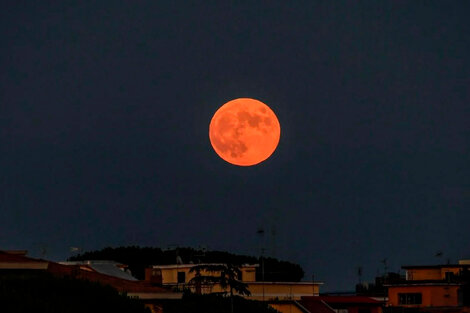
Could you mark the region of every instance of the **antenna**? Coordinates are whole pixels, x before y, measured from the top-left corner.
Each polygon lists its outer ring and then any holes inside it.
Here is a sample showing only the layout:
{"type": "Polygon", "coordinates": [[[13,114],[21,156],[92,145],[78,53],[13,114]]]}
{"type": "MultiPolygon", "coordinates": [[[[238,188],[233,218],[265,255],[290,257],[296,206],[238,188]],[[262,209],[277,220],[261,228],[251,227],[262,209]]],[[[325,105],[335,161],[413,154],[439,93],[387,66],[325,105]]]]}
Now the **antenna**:
{"type": "Polygon", "coordinates": [[[264,302],[265,298],[265,291],[264,287],[265,275],[264,257],[265,249],[263,243],[264,235],[265,233],[264,228],[260,227],[259,226],[256,233],[260,238],[260,254],[261,272],[263,285],[262,286],[262,299],[264,302]]]}
{"type": "Polygon", "coordinates": [[[278,228],[279,208],[275,207],[269,212],[271,212],[270,221],[270,249],[270,253],[272,257],[276,257],[277,253],[277,242],[278,228]]]}
{"type": "Polygon", "coordinates": [[[264,244],[264,238],[265,232],[264,227],[258,227],[256,233],[259,239],[259,247],[258,247],[260,255],[262,255],[264,254],[263,250],[265,249],[264,244]]]}
{"type": "Polygon", "coordinates": [[[273,222],[273,224],[271,228],[271,255],[274,257],[276,257],[277,243],[276,239],[277,231],[275,222],[273,222]]]}
{"type": "Polygon", "coordinates": [[[362,276],[363,270],[362,266],[358,266],[357,268],[358,282],[360,285],[362,282],[362,276]]]}
{"type": "Polygon", "coordinates": [[[35,244],[34,242],[35,249],[33,250],[36,250],[40,257],[40,258],[45,259],[47,255],[48,251],[48,245],[43,242],[36,242],[35,244]]]}
{"type": "Polygon", "coordinates": [[[47,247],[45,246],[44,245],[41,249],[41,254],[42,258],[45,258],[47,254],[47,247]]]}
{"type": "Polygon", "coordinates": [[[388,268],[387,265],[387,258],[385,258],[379,262],[383,263],[384,267],[384,276],[386,276],[388,268]]]}

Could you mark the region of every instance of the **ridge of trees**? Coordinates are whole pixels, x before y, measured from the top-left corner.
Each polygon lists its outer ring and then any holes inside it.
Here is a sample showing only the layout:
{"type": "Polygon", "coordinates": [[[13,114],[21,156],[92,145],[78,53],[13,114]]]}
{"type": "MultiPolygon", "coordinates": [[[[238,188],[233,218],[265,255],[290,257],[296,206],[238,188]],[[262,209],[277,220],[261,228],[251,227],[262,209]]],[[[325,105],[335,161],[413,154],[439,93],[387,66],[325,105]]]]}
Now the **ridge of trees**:
{"type": "Polygon", "coordinates": [[[235,254],[223,251],[208,251],[186,247],[163,250],[161,248],[153,247],[128,246],[126,247],[107,247],[103,249],[94,251],[88,251],[69,258],[70,261],[96,260],[111,260],[128,265],[129,269],[136,278],[143,280],[145,275],[145,268],[154,265],[160,265],[177,264],[177,259],[185,263],[192,263],[196,264],[205,263],[256,264],[261,264],[256,270],[256,280],[261,281],[263,277],[263,273],[262,264],[264,264],[264,281],[291,281],[296,282],[301,280],[304,276],[304,272],[300,265],[270,257],[263,257],[262,263],[259,257],[235,254]]]}

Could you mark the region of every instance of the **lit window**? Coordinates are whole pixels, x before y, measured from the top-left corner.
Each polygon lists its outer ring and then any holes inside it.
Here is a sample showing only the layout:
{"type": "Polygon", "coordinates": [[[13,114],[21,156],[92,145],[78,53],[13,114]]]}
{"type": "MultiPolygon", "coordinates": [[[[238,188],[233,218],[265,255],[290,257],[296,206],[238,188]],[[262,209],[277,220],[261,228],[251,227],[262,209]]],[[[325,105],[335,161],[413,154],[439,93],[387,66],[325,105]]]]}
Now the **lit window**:
{"type": "Polygon", "coordinates": [[[404,305],[408,305],[421,304],[422,302],[422,294],[420,293],[400,293],[398,294],[399,300],[399,304],[404,305]]]}

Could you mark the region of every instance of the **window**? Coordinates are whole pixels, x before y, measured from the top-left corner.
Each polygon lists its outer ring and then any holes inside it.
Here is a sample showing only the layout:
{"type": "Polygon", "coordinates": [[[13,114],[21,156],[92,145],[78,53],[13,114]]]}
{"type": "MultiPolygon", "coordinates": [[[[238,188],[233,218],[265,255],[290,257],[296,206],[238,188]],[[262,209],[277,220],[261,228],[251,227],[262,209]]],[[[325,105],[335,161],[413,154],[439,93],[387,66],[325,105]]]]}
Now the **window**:
{"type": "Polygon", "coordinates": [[[422,294],[420,293],[400,293],[398,294],[399,300],[399,304],[402,305],[406,305],[421,304],[422,302],[422,294]]]}
{"type": "Polygon", "coordinates": [[[413,280],[413,271],[411,270],[407,270],[406,273],[406,280],[413,280]]]}
{"type": "Polygon", "coordinates": [[[177,275],[177,282],[180,283],[185,283],[185,272],[178,272],[177,275]]]}
{"type": "Polygon", "coordinates": [[[445,280],[449,282],[452,281],[454,277],[454,273],[452,272],[445,272],[445,280]]]}

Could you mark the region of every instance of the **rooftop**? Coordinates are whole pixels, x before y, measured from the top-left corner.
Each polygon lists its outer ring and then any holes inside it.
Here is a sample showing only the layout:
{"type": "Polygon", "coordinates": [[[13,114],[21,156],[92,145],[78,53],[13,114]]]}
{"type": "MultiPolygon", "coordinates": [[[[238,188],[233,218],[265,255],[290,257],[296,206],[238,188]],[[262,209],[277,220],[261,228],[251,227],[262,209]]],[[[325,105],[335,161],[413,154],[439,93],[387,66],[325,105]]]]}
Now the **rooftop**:
{"type": "MultiPolygon", "coordinates": [[[[152,268],[159,269],[170,269],[179,268],[177,269],[186,268],[191,268],[196,266],[200,266],[211,265],[209,266],[218,265],[227,265],[224,263],[202,263],[198,264],[180,264],[160,265],[153,265],[152,268]]],[[[259,264],[244,264],[240,265],[240,268],[255,268],[259,267],[259,264]]]]}
{"type": "Polygon", "coordinates": [[[464,264],[466,263],[462,264],[451,264],[431,265],[407,265],[401,267],[404,269],[432,269],[451,268],[470,268],[470,264],[464,264]]]}
{"type": "Polygon", "coordinates": [[[137,279],[131,275],[132,274],[124,269],[128,266],[112,261],[98,261],[92,260],[94,261],[88,261],[66,262],[59,262],[60,264],[65,265],[79,265],[81,269],[87,269],[90,271],[92,271],[127,280],[133,281],[137,281],[137,279]]]}
{"type": "Polygon", "coordinates": [[[319,301],[319,300],[323,301],[328,304],[334,304],[338,303],[345,304],[365,304],[380,305],[384,302],[375,299],[371,297],[365,296],[349,295],[347,296],[314,296],[302,297],[302,301],[319,301]]]}
{"type": "Polygon", "coordinates": [[[255,284],[264,285],[262,284],[267,285],[313,285],[311,284],[318,285],[323,285],[324,283],[325,282],[315,281],[316,282],[310,281],[290,282],[285,282],[281,281],[277,282],[267,281],[255,281],[251,282],[245,282],[251,285],[257,285],[255,284]]]}
{"type": "Polygon", "coordinates": [[[170,298],[181,297],[181,294],[173,292],[165,288],[153,286],[149,283],[144,281],[130,280],[125,279],[94,271],[85,270],[80,268],[80,265],[68,265],[60,264],[55,262],[27,257],[23,255],[15,253],[11,254],[4,251],[0,251],[0,269],[12,270],[25,269],[43,270],[48,272],[55,276],[62,277],[72,277],[78,279],[83,279],[111,286],[121,292],[126,292],[129,294],[137,294],[142,298],[170,298]]]}

